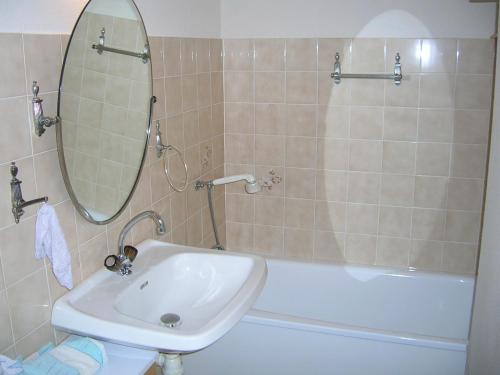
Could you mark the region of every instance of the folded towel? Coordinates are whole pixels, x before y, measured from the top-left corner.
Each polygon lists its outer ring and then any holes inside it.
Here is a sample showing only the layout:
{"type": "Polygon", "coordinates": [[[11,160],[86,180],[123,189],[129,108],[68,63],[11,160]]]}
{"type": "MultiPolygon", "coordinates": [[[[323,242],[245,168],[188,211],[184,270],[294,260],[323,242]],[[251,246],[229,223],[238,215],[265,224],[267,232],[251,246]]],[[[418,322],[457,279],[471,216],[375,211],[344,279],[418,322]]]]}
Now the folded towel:
{"type": "Polygon", "coordinates": [[[40,259],[47,256],[52,264],[52,270],[58,282],[65,288],[70,289],[73,287],[71,264],[71,259],[65,239],[54,209],[53,207],[44,203],[38,212],[36,224],[35,249],[35,258],[40,259]]]}
{"type": "Polygon", "coordinates": [[[13,360],[5,356],[0,355],[0,375],[13,375],[22,374],[23,370],[21,362],[16,360],[13,360]]]}
{"type": "Polygon", "coordinates": [[[22,367],[25,372],[20,375],[92,375],[99,371],[107,361],[107,358],[104,347],[101,343],[92,339],[75,336],[71,336],[56,348],[52,343],[47,345],[22,363],[22,367]]]}

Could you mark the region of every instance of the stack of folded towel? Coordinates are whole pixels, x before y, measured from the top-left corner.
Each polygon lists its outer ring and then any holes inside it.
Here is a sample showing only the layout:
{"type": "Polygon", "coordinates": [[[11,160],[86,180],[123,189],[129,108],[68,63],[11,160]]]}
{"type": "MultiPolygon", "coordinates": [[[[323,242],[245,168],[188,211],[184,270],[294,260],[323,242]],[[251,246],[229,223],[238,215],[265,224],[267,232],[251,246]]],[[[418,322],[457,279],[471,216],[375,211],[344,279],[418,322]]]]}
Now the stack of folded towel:
{"type": "Polygon", "coordinates": [[[107,361],[105,350],[102,344],[92,339],[75,336],[71,336],[57,347],[51,343],[45,346],[37,352],[24,360],[11,360],[6,357],[0,356],[0,375],[92,375],[98,372],[107,361]]]}

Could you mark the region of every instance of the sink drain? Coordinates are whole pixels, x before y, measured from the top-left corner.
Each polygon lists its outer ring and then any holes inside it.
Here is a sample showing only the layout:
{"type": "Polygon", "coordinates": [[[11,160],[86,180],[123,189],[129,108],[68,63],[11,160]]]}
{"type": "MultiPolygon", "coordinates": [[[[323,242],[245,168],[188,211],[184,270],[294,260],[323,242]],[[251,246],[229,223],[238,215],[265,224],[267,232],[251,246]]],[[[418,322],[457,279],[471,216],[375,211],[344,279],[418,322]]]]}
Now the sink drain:
{"type": "Polygon", "coordinates": [[[171,328],[178,326],[181,324],[181,320],[179,315],[172,313],[166,313],[161,316],[160,321],[162,325],[171,328]]]}

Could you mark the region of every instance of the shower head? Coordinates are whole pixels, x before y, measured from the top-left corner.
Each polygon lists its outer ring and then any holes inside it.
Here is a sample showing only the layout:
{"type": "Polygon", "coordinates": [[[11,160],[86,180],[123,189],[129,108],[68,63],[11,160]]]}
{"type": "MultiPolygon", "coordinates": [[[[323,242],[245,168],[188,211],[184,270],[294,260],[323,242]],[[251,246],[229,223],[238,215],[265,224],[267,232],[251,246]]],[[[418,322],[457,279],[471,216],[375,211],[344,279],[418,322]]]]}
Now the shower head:
{"type": "Polygon", "coordinates": [[[245,191],[249,194],[253,194],[258,192],[261,191],[261,187],[259,183],[255,180],[252,182],[247,182],[245,185],[245,191]]]}
{"type": "Polygon", "coordinates": [[[238,175],[228,176],[213,180],[212,183],[214,186],[232,183],[245,180],[246,182],[245,187],[245,191],[250,194],[258,193],[261,189],[261,186],[253,175],[247,174],[242,175],[238,175]]]}

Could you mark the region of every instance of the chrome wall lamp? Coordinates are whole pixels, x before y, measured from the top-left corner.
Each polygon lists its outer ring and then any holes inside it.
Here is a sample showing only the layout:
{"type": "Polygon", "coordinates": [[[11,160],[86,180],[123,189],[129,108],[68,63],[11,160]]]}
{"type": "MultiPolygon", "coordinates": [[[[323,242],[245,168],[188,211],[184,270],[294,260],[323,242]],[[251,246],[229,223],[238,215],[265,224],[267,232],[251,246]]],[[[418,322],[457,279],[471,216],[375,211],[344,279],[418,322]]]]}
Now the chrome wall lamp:
{"type": "Polygon", "coordinates": [[[12,178],[10,182],[11,188],[11,193],[12,211],[16,224],[19,224],[20,218],[24,213],[24,208],[31,205],[39,203],[44,203],[48,201],[48,197],[43,197],[27,201],[24,200],[22,194],[21,185],[22,181],[17,178],[18,168],[15,164],[15,162],[11,163],[10,171],[12,178]]]}
{"type": "Polygon", "coordinates": [[[33,97],[32,102],[32,107],[34,127],[35,134],[40,137],[45,131],[45,128],[51,127],[52,125],[56,125],[60,123],[60,116],[52,117],[44,116],[42,102],[44,100],[38,97],[39,87],[37,81],[33,81],[32,88],[33,97]]]}

